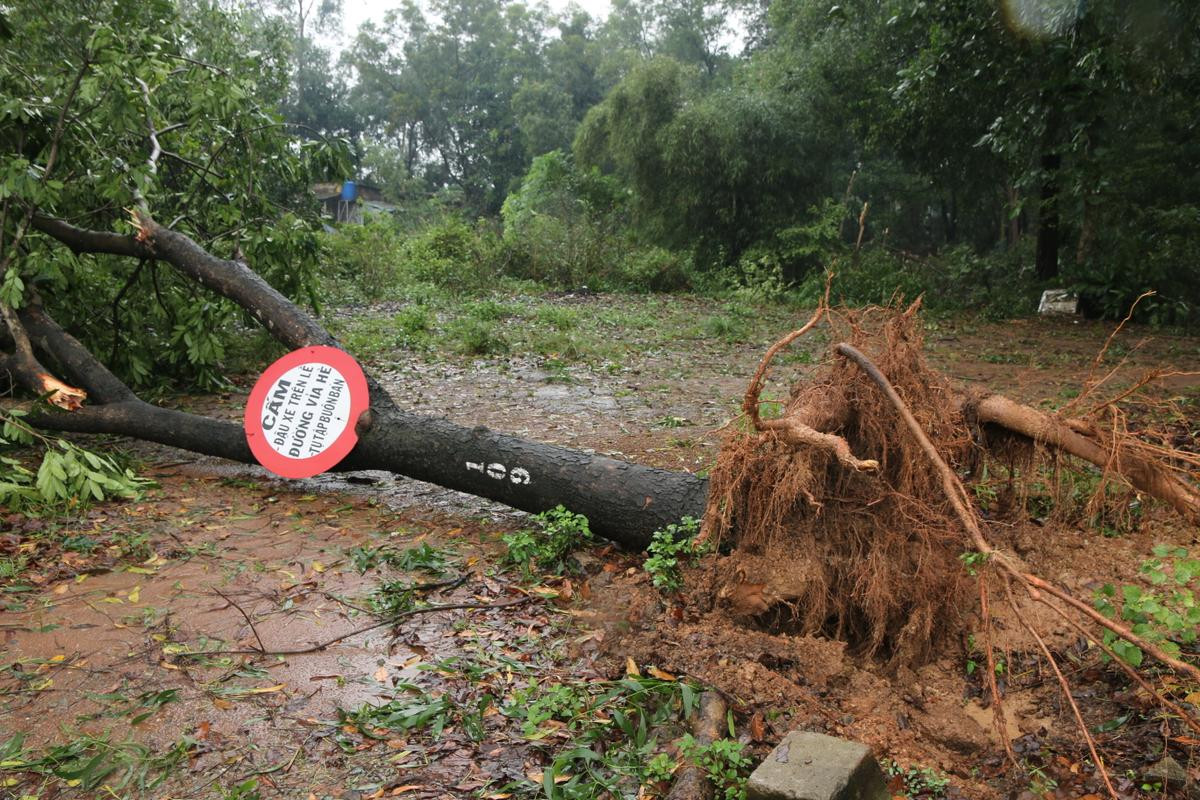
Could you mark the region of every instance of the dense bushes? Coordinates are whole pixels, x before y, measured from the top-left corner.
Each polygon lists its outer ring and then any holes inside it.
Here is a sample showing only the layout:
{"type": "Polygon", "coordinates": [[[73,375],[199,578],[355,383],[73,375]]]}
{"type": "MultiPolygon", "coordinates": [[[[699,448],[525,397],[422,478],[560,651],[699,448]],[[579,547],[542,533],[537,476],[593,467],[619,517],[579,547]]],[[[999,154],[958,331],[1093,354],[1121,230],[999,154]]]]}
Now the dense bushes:
{"type": "MultiPolygon", "coordinates": [[[[892,248],[885,233],[857,244],[858,222],[848,205],[831,199],[810,207],[803,217],[754,243],[730,263],[725,252],[672,251],[645,241],[630,222],[629,194],[612,178],[575,166],[571,155],[556,151],[537,158],[521,186],[505,201],[500,224],[480,220],[472,224],[450,213],[414,232],[405,232],[398,221],[378,215],[362,226],[344,226],[326,237],[324,247],[329,272],[340,278],[339,284],[364,299],[395,297],[418,299],[423,290],[471,295],[527,281],[551,290],[650,291],[692,290],[733,296],[750,303],[785,301],[813,305],[823,292],[825,267],[836,269],[833,301],[850,305],[877,304],[924,294],[926,307],[938,311],[970,311],[995,319],[1033,314],[1041,291],[1052,286],[1036,279],[1032,235],[985,253],[965,242],[922,257],[892,248]]],[[[1099,235],[1091,253],[1064,260],[1064,272],[1052,285],[1078,290],[1089,313],[1111,317],[1123,315],[1143,290],[1159,290],[1138,307],[1139,319],[1162,324],[1182,324],[1196,317],[1200,293],[1200,271],[1181,266],[1200,263],[1200,208],[1188,206],[1166,210],[1148,209],[1099,235]]]]}

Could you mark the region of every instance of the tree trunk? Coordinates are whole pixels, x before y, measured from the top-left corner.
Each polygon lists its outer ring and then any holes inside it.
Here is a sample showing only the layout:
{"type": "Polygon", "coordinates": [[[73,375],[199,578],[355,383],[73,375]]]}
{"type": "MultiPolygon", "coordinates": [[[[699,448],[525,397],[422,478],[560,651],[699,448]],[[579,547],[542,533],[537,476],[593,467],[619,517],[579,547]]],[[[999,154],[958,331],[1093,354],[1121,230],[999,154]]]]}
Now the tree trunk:
{"type": "Polygon", "coordinates": [[[1058,259],[1060,240],[1059,221],[1058,172],[1061,165],[1061,155],[1054,153],[1047,153],[1042,156],[1041,163],[1045,177],[1042,185],[1040,198],[1038,230],[1036,246],[1036,273],[1039,280],[1046,281],[1057,277],[1059,272],[1058,259]]]}

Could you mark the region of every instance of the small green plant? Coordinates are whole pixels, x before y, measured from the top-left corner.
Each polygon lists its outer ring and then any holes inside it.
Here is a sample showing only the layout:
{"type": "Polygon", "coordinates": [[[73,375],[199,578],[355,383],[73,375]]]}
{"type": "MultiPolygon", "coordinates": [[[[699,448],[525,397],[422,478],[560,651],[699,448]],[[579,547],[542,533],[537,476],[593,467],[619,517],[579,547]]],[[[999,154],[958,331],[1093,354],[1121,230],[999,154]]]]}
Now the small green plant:
{"type": "Polygon", "coordinates": [[[109,498],[136,499],[153,482],[136,477],[133,471],[118,464],[113,457],[99,454],[62,439],[44,435],[25,420],[27,413],[24,409],[11,409],[0,414],[0,448],[15,446],[41,446],[43,459],[36,472],[27,468],[16,458],[0,455],[0,506],[27,514],[40,514],[69,512],[109,498]]]}
{"type": "Polygon", "coordinates": [[[419,571],[434,575],[444,574],[448,564],[448,552],[432,546],[427,542],[423,542],[420,546],[408,548],[402,551],[397,551],[384,547],[357,546],[346,552],[352,564],[361,574],[382,565],[405,571],[419,571]]]}
{"type": "Polygon", "coordinates": [[[916,800],[934,800],[945,797],[950,781],[948,777],[928,767],[911,766],[904,768],[891,759],[882,759],[881,764],[887,777],[894,779],[899,777],[903,782],[902,796],[916,800]]]}
{"type": "Polygon", "coordinates": [[[746,793],[746,784],[752,760],[744,754],[744,745],[740,742],[730,739],[719,739],[707,745],[701,745],[688,733],[680,742],[680,752],[682,757],[704,769],[710,781],[724,800],[744,800],[746,793]]]}
{"type": "Polygon", "coordinates": [[[221,793],[221,800],[261,800],[261,795],[258,789],[258,783],[256,778],[251,778],[229,787],[221,793]]]}
{"type": "Polygon", "coordinates": [[[694,566],[700,557],[709,551],[708,541],[699,547],[694,546],[695,539],[699,532],[700,522],[695,518],[688,516],[681,519],[679,523],[673,523],[653,533],[651,542],[647,549],[649,556],[642,567],[651,575],[653,583],[659,589],[669,592],[677,591],[682,587],[681,560],[687,560],[694,566]]]}
{"type": "MultiPolygon", "coordinates": [[[[1153,557],[1141,563],[1140,573],[1150,586],[1124,585],[1118,588],[1108,583],[1097,591],[1093,601],[1095,607],[1106,616],[1129,623],[1131,631],[1174,656],[1180,656],[1180,645],[1196,643],[1200,622],[1200,606],[1197,602],[1196,592],[1200,581],[1200,559],[1191,558],[1187,549],[1160,544],[1152,548],[1153,557]]],[[[1142,663],[1144,655],[1139,647],[1106,630],[1103,641],[1123,660],[1135,668],[1142,663]]]]}
{"type": "Polygon", "coordinates": [[[564,574],[575,570],[578,566],[571,555],[575,550],[588,545],[594,541],[585,516],[572,513],[560,504],[553,509],[534,515],[537,529],[526,529],[503,535],[502,539],[507,547],[505,562],[531,574],[531,564],[539,570],[556,574],[564,574]]]}
{"type": "Polygon", "coordinates": [[[973,577],[978,574],[978,569],[987,563],[990,558],[990,554],[976,551],[967,551],[960,554],[959,559],[963,564],[968,574],[973,577]]]}
{"type": "Polygon", "coordinates": [[[666,753],[658,753],[647,765],[645,778],[647,782],[659,782],[669,780],[679,764],[666,753]]]}
{"type": "Polygon", "coordinates": [[[448,332],[452,339],[458,352],[470,356],[506,353],[510,345],[497,328],[494,321],[468,316],[454,321],[448,327],[448,332]]]}
{"type": "Polygon", "coordinates": [[[503,714],[523,721],[524,736],[534,741],[567,740],[542,772],[541,787],[547,799],[572,798],[632,797],[640,786],[667,779],[676,766],[671,758],[660,751],[659,736],[677,736],[680,723],[697,707],[698,689],[685,682],[630,676],[617,681],[583,681],[540,686],[535,684],[516,690],[501,708],[503,714]]]}

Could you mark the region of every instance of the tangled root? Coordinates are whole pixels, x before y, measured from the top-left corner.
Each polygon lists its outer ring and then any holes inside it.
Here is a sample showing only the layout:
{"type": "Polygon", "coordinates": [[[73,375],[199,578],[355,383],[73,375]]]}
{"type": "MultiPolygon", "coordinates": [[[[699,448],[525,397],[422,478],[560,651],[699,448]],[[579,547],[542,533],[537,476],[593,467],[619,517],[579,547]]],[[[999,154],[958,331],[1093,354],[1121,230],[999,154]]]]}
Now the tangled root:
{"type": "MultiPolygon", "coordinates": [[[[733,537],[739,549],[785,563],[806,578],[787,599],[794,625],[804,633],[822,632],[849,642],[864,653],[904,662],[923,662],[939,638],[954,631],[970,588],[958,557],[964,548],[961,529],[917,443],[897,421],[894,409],[860,369],[839,356],[817,380],[794,387],[782,420],[762,420],[763,431],[734,431],[727,435],[710,478],[710,498],[705,527],[710,537],[733,537]],[[860,466],[855,469],[835,447],[800,447],[791,430],[834,431],[860,466]]],[[[922,354],[923,342],[914,304],[905,310],[871,309],[830,318],[834,333],[867,353],[893,383],[947,461],[960,466],[972,463],[974,445],[961,417],[962,403],[945,379],[927,367],[922,354]]]]}

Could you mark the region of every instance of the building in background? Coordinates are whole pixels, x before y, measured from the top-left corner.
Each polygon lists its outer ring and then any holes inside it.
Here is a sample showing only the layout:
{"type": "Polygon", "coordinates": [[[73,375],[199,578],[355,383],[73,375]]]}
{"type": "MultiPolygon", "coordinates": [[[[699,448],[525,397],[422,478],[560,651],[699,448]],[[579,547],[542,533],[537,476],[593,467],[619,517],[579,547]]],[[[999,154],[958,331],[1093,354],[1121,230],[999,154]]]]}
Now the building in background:
{"type": "Polygon", "coordinates": [[[362,224],[367,213],[390,214],[396,212],[396,206],[385,201],[381,189],[376,186],[355,181],[347,180],[341,184],[333,183],[321,183],[313,185],[313,190],[322,206],[322,216],[336,223],[362,224]]]}

